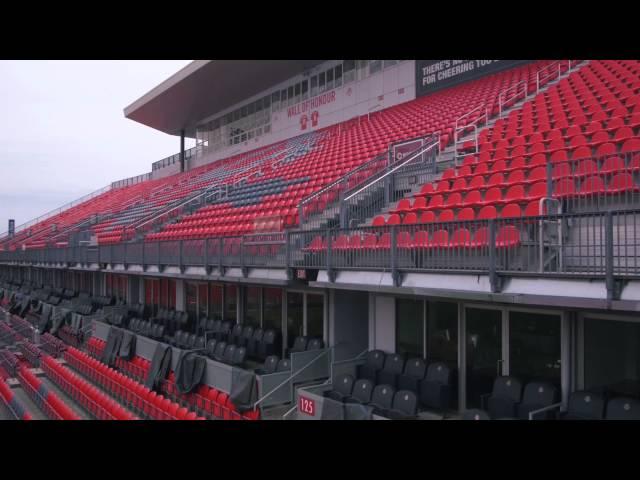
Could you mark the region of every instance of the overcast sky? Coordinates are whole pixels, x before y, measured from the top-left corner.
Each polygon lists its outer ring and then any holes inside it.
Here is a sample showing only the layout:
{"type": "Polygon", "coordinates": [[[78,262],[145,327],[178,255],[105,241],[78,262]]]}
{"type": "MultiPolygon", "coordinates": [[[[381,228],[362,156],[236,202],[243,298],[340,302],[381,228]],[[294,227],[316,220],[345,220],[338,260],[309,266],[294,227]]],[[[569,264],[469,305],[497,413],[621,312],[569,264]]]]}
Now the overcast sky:
{"type": "MultiPolygon", "coordinates": [[[[125,118],[123,112],[124,108],[190,62],[186,60],[169,61],[0,61],[0,234],[6,231],[8,218],[15,218],[17,226],[117,180],[151,171],[151,163],[179,151],[179,137],[170,136],[125,118]]],[[[187,149],[194,143],[187,141],[187,149]]]]}

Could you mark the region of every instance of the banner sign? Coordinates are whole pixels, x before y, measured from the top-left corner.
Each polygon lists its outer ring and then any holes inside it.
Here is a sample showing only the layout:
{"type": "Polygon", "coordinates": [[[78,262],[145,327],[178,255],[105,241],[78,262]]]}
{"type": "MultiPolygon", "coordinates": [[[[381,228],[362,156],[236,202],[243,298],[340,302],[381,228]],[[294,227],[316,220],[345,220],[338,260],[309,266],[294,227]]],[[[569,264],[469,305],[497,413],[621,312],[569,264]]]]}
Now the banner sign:
{"type": "Polygon", "coordinates": [[[465,82],[528,62],[528,60],[416,60],[416,96],[421,96],[448,87],[465,82]]]}

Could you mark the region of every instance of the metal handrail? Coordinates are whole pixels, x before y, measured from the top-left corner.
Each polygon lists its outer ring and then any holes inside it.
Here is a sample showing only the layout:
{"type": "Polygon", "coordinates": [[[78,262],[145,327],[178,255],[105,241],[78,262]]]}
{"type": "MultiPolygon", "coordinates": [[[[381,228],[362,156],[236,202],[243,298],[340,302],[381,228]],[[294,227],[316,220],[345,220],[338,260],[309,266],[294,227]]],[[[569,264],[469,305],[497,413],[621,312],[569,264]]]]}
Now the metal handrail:
{"type": "Polygon", "coordinates": [[[346,202],[358,194],[392,174],[417,158],[417,157],[426,153],[435,147],[439,146],[439,142],[436,138],[431,144],[423,145],[417,149],[401,162],[394,164],[390,170],[388,170],[380,176],[346,197],[345,196],[344,202],[346,202]]]}
{"type": "Polygon", "coordinates": [[[259,404],[260,404],[278,390],[296,377],[302,372],[308,368],[317,361],[325,356],[329,353],[333,352],[333,346],[325,349],[322,353],[317,356],[304,366],[291,375],[284,381],[279,384],[266,394],[264,395],[254,403],[252,409],[255,410],[259,404]]]}
{"type": "Polygon", "coordinates": [[[513,100],[518,97],[517,90],[521,85],[524,85],[524,88],[522,92],[524,94],[523,98],[526,99],[528,90],[528,83],[525,79],[515,84],[499,93],[498,97],[499,113],[499,117],[502,117],[503,108],[507,102],[513,100]],[[505,96],[513,90],[517,91],[515,95],[510,98],[505,100],[505,96]]]}
{"type": "Polygon", "coordinates": [[[536,73],[536,93],[539,93],[540,89],[541,75],[545,71],[554,69],[555,70],[542,80],[550,78],[556,73],[555,69],[557,66],[557,73],[558,77],[562,76],[562,67],[567,61],[568,68],[568,72],[572,71],[571,70],[571,60],[558,60],[540,69],[536,73]]]}
{"type": "MultiPolygon", "coordinates": [[[[110,190],[111,190],[111,185],[107,185],[82,197],[46,213],[19,226],[15,227],[15,234],[40,222],[65,211],[75,206],[98,196],[110,190]]],[[[5,240],[8,235],[8,230],[0,235],[0,241],[5,240]]]]}

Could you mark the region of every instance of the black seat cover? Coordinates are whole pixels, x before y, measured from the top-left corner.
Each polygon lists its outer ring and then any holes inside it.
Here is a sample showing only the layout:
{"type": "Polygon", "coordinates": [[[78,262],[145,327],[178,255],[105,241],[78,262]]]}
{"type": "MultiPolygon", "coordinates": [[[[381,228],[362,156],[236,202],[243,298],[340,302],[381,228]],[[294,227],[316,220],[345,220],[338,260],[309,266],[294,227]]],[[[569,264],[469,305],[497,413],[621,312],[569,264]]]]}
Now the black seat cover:
{"type": "Polygon", "coordinates": [[[320,338],[314,338],[310,339],[307,345],[307,351],[318,350],[325,348],[324,347],[324,343],[322,339],[320,338]]]}
{"type": "Polygon", "coordinates": [[[290,360],[286,359],[280,359],[278,363],[276,371],[278,372],[289,371],[291,370],[291,367],[290,360]]]}
{"type": "Polygon", "coordinates": [[[257,375],[265,375],[274,373],[276,371],[279,360],[279,357],[276,355],[269,355],[265,360],[264,364],[262,368],[256,370],[257,375]]]}
{"type": "Polygon", "coordinates": [[[227,346],[227,343],[223,341],[218,341],[215,350],[214,354],[214,358],[216,361],[223,362],[224,357],[224,353],[227,346]]]}
{"type": "Polygon", "coordinates": [[[304,336],[299,336],[294,339],[293,345],[290,351],[291,352],[301,352],[306,350],[308,342],[308,337],[304,336]]]}

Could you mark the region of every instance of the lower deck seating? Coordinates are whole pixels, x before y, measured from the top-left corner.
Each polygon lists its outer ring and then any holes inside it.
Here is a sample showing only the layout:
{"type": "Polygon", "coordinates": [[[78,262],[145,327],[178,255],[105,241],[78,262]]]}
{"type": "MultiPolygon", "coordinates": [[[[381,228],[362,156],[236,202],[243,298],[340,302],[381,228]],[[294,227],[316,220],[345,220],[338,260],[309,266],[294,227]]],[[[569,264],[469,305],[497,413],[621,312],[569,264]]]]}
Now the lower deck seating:
{"type": "Polygon", "coordinates": [[[19,400],[11,389],[5,382],[3,378],[0,378],[0,401],[11,414],[15,420],[32,420],[33,418],[31,414],[19,400]]]}

